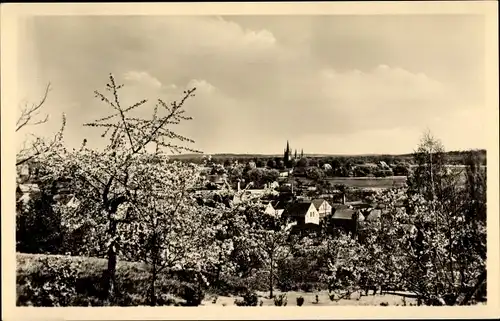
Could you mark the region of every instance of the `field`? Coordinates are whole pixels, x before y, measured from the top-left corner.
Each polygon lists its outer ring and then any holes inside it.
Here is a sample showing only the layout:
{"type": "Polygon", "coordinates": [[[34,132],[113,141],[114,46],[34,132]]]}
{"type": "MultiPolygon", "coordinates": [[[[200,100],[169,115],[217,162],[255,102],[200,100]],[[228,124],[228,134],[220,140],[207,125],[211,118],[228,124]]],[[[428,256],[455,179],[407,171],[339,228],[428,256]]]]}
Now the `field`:
{"type": "Polygon", "coordinates": [[[399,187],[404,185],[406,181],[407,177],[405,176],[394,176],[390,177],[385,177],[381,178],[371,177],[334,177],[325,179],[333,185],[342,184],[348,187],[359,188],[384,188],[399,187]]]}
{"type": "MultiPolygon", "coordinates": [[[[106,260],[97,258],[56,255],[27,254],[17,253],[16,257],[17,285],[17,299],[18,305],[27,305],[34,299],[31,288],[28,283],[41,276],[51,280],[57,279],[55,275],[48,275],[46,263],[53,267],[52,271],[65,264],[69,264],[78,274],[77,283],[83,281],[95,286],[106,265],[106,260]]],[[[348,300],[331,301],[326,291],[312,292],[300,292],[295,291],[287,293],[288,306],[296,306],[296,299],[301,295],[304,299],[304,306],[361,305],[404,305],[405,300],[407,305],[415,303],[413,298],[405,298],[401,295],[392,294],[364,296],[360,298],[356,293],[348,300]],[[314,302],[318,294],[318,303],[314,302]]],[[[121,288],[127,292],[121,304],[125,306],[134,306],[146,305],[147,282],[149,274],[146,267],[139,263],[120,261],[117,267],[117,278],[121,285],[121,288]]],[[[172,304],[184,302],[175,292],[179,293],[179,284],[174,280],[160,278],[158,288],[171,294],[165,295],[172,304]]],[[[202,306],[235,306],[234,300],[241,298],[237,296],[218,296],[214,304],[214,294],[207,293],[202,306]]],[[[71,305],[96,306],[101,305],[98,298],[86,290],[82,293],[78,293],[73,300],[71,305]]],[[[262,306],[274,306],[274,301],[268,298],[269,292],[257,292],[259,299],[259,305],[262,300],[262,306]]],[[[274,293],[280,295],[279,290],[274,293]]]]}

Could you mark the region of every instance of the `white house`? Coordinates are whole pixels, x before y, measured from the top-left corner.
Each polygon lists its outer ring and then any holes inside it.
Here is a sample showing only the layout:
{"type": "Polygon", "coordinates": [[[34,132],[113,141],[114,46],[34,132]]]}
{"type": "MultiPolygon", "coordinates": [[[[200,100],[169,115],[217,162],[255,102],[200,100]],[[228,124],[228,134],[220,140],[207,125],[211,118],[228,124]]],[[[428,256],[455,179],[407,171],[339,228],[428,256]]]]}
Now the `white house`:
{"type": "Polygon", "coordinates": [[[293,203],[286,207],[282,215],[288,217],[293,218],[301,224],[314,224],[319,225],[320,216],[316,208],[312,202],[301,202],[297,203],[293,203]]]}
{"type": "Polygon", "coordinates": [[[275,209],[274,208],[271,203],[272,202],[268,202],[265,208],[264,213],[270,215],[274,216],[276,213],[275,209]]]}
{"type": "Polygon", "coordinates": [[[332,210],[332,207],[326,200],[322,199],[314,199],[312,202],[317,210],[320,216],[320,218],[322,218],[326,216],[331,214],[332,210]]]}

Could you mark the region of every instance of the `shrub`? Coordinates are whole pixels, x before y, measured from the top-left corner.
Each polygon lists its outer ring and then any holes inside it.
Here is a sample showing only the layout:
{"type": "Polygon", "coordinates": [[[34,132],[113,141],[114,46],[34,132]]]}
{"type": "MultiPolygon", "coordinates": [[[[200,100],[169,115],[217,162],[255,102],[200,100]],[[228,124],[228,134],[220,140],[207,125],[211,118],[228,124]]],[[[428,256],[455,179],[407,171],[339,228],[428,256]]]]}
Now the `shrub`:
{"type": "Polygon", "coordinates": [[[202,290],[196,285],[192,284],[187,284],[184,286],[184,290],[181,296],[186,302],[185,305],[188,306],[199,306],[204,298],[204,294],[202,290]]]}
{"type": "Polygon", "coordinates": [[[274,298],[274,305],[277,306],[286,306],[287,304],[287,294],[285,293],[279,295],[274,298]]]}
{"type": "MultiPolygon", "coordinates": [[[[74,257],[58,255],[26,254],[17,253],[16,257],[17,265],[17,306],[103,306],[110,305],[105,299],[102,283],[102,274],[106,267],[107,260],[89,257],[74,257]],[[45,298],[42,303],[40,298],[45,298]]],[[[124,306],[148,305],[149,300],[148,294],[150,275],[148,269],[141,264],[122,261],[118,261],[116,275],[118,292],[113,305],[124,306]]],[[[184,292],[185,284],[167,275],[162,275],[158,280],[157,290],[158,296],[157,305],[170,305],[174,302],[172,297],[181,297],[184,292]]]]}
{"type": "Polygon", "coordinates": [[[302,296],[298,296],[300,297],[297,297],[296,302],[297,300],[297,306],[302,306],[304,302],[304,298],[302,296]]]}
{"type": "Polygon", "coordinates": [[[243,296],[243,300],[239,300],[237,299],[234,301],[236,306],[257,306],[258,302],[258,297],[256,293],[254,292],[248,292],[243,296]]]}
{"type": "Polygon", "coordinates": [[[76,281],[78,277],[76,270],[72,268],[69,262],[63,262],[59,265],[51,265],[48,259],[42,261],[43,267],[43,273],[36,274],[29,278],[24,278],[23,283],[18,285],[18,290],[20,294],[17,299],[17,305],[40,306],[48,307],[53,306],[67,306],[71,304],[76,294],[76,281]]]}

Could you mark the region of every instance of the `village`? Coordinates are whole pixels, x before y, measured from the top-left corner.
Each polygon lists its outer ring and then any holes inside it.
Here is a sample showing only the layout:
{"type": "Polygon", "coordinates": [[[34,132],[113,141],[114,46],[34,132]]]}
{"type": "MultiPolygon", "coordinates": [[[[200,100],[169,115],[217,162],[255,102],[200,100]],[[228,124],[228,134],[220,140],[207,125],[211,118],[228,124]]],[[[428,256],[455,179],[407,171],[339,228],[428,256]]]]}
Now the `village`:
{"type": "MultiPolygon", "coordinates": [[[[282,157],[283,169],[274,169],[267,165],[259,169],[252,160],[242,164],[237,160],[231,163],[227,162],[223,165],[212,162],[210,156],[205,156],[205,163],[201,170],[202,181],[207,183],[191,191],[199,198],[212,199],[223,189],[227,189],[233,193],[232,201],[234,205],[248,198],[257,197],[264,203],[263,213],[278,218],[285,218],[292,221],[300,231],[313,231],[318,229],[322,221],[327,218],[331,219],[335,227],[350,232],[355,231],[361,222],[378,220],[382,212],[377,205],[370,202],[370,196],[383,187],[348,187],[342,184],[337,184],[333,186],[326,181],[307,179],[306,171],[311,168],[318,169],[318,165],[305,168],[296,166],[301,159],[305,159],[303,152],[298,156],[296,150],[293,156],[288,141],[282,157]],[[230,174],[233,169],[243,166],[246,168],[247,173],[252,170],[275,171],[276,175],[266,182],[251,180],[251,173],[246,179],[239,177],[235,178],[230,174]]],[[[26,164],[18,167],[18,183],[16,193],[16,201],[27,204],[33,197],[39,196],[41,192],[36,180],[37,174],[36,167],[26,164]]],[[[54,201],[65,204],[69,208],[78,206],[79,200],[74,196],[67,181],[59,180],[54,193],[54,201]]],[[[390,166],[382,161],[378,164],[369,164],[368,166],[382,170],[391,170],[390,166]]],[[[330,164],[324,164],[323,170],[328,171],[330,164]]]]}

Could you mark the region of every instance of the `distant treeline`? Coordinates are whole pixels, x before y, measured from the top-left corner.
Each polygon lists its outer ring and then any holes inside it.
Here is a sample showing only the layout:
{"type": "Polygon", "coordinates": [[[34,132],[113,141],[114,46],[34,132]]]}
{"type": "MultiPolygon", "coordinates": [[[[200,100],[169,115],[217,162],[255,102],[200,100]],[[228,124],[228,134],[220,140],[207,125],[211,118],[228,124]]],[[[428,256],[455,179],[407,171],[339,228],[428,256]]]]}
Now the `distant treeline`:
{"type": "MultiPolygon", "coordinates": [[[[335,159],[344,161],[348,161],[355,164],[376,163],[383,161],[389,164],[400,163],[404,162],[412,165],[414,161],[413,154],[409,153],[410,154],[388,155],[390,154],[367,155],[327,155],[311,154],[305,155],[306,158],[326,161],[327,163],[335,159]]],[[[246,162],[250,161],[259,162],[257,161],[266,162],[271,159],[275,160],[282,159],[281,155],[247,154],[226,154],[217,154],[211,155],[212,162],[223,164],[226,162],[236,160],[246,162]]],[[[464,156],[471,151],[450,151],[445,153],[446,155],[447,163],[451,165],[464,165],[464,156]]],[[[175,159],[197,163],[201,163],[205,155],[201,154],[183,154],[171,156],[175,159]]],[[[473,151],[478,153],[480,157],[482,165],[486,165],[486,149],[478,149],[473,151]]]]}

